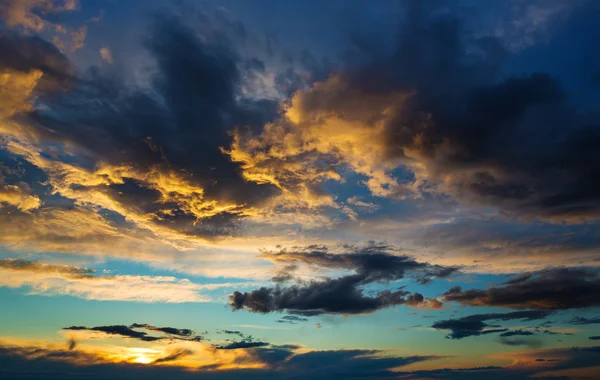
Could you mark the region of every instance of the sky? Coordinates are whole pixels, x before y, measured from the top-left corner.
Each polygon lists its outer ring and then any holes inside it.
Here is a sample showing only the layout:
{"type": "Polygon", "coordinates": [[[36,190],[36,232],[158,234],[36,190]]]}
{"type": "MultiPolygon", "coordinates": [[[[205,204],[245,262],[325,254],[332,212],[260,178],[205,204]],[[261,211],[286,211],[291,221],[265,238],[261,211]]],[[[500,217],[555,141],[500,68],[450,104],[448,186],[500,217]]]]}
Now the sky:
{"type": "Polygon", "coordinates": [[[373,1],[177,0],[0,0],[0,379],[166,379],[599,379],[600,369],[600,0],[389,0],[373,1]]]}

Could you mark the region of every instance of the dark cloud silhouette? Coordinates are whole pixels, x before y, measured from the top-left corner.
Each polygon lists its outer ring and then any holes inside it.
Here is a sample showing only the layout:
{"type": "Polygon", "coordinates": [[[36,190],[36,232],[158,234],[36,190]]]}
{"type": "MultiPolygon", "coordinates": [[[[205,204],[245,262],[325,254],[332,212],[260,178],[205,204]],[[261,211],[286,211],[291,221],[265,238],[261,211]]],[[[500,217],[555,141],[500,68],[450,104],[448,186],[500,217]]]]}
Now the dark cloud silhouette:
{"type": "Polygon", "coordinates": [[[533,272],[524,273],[495,287],[485,290],[475,289],[463,291],[460,287],[454,287],[444,294],[444,300],[448,302],[457,302],[464,305],[479,306],[494,306],[517,309],[523,309],[528,308],[546,310],[553,310],[591,307],[600,306],[600,275],[597,269],[591,268],[565,268],[559,267],[533,272]]]}
{"type": "Polygon", "coordinates": [[[127,326],[123,325],[110,325],[108,326],[98,326],[94,327],[78,326],[72,326],[63,328],[63,330],[82,331],[96,331],[106,333],[106,334],[137,339],[143,341],[155,341],[160,340],[165,338],[159,337],[149,336],[147,333],[134,330],[127,326]]]}
{"type": "Polygon", "coordinates": [[[519,338],[511,337],[507,337],[499,336],[498,342],[503,345],[510,346],[526,346],[533,349],[542,347],[543,345],[542,341],[535,339],[519,338]]]}
{"type": "Polygon", "coordinates": [[[587,318],[585,317],[574,317],[569,323],[578,325],[595,324],[600,324],[600,317],[587,318]]]}
{"type": "Polygon", "coordinates": [[[530,336],[535,335],[533,332],[524,330],[511,330],[500,334],[501,337],[521,336],[530,336]]]}
{"type": "Polygon", "coordinates": [[[381,244],[371,243],[364,246],[357,246],[347,245],[342,247],[343,253],[331,252],[328,246],[316,245],[301,247],[294,247],[274,252],[270,251],[262,252],[261,257],[277,263],[300,263],[327,268],[352,270],[363,276],[365,282],[376,282],[397,280],[405,277],[406,273],[417,275],[420,282],[425,283],[436,277],[445,278],[459,271],[459,267],[445,267],[416,261],[413,257],[398,254],[397,250],[392,246],[381,244]]]}
{"type": "Polygon", "coordinates": [[[588,337],[588,339],[593,340],[600,340],[600,336],[592,336],[588,337]]]}
{"type": "Polygon", "coordinates": [[[170,327],[159,327],[147,324],[141,324],[135,323],[130,326],[130,328],[141,328],[149,330],[158,332],[162,332],[171,335],[175,335],[185,337],[189,337],[196,333],[192,330],[188,329],[182,329],[170,327]]]}
{"type": "Polygon", "coordinates": [[[301,263],[329,269],[343,269],[356,271],[355,273],[335,278],[284,287],[280,285],[270,288],[265,287],[249,292],[235,291],[230,297],[230,304],[233,310],[246,309],[253,312],[266,313],[277,311],[285,311],[306,316],[329,313],[336,314],[358,314],[375,312],[380,309],[403,304],[414,307],[433,308],[442,308],[441,303],[433,299],[427,299],[419,293],[411,293],[402,289],[381,291],[372,296],[365,295],[362,288],[366,285],[400,280],[408,276],[413,277],[420,283],[426,283],[436,277],[447,277],[459,270],[455,267],[444,267],[417,261],[407,255],[395,255],[393,247],[372,243],[363,247],[343,246],[345,253],[334,253],[324,246],[296,247],[290,250],[283,250],[276,252],[263,252],[262,257],[278,263],[301,263]]]}
{"type": "Polygon", "coordinates": [[[295,324],[299,322],[306,322],[310,319],[307,318],[294,315],[288,315],[284,316],[280,319],[275,322],[282,323],[284,323],[295,324]]]}
{"type": "Polygon", "coordinates": [[[452,339],[460,339],[472,336],[476,336],[497,333],[509,334],[503,337],[508,337],[516,334],[506,328],[502,328],[496,325],[488,325],[485,321],[499,321],[518,320],[529,321],[546,318],[552,312],[546,311],[530,310],[528,311],[519,311],[508,313],[477,314],[456,319],[443,320],[435,322],[432,327],[439,330],[449,330],[452,332],[445,338],[452,339]]]}
{"type": "Polygon", "coordinates": [[[159,327],[148,324],[135,323],[129,326],[121,325],[98,326],[94,327],[78,326],[72,326],[63,328],[63,330],[82,331],[96,331],[105,333],[110,335],[114,335],[136,339],[143,341],[156,341],[165,339],[169,340],[200,341],[204,339],[202,336],[196,335],[193,330],[170,327],[159,327]],[[153,336],[143,331],[137,331],[142,329],[165,334],[161,336],[153,336]]]}
{"type": "Polygon", "coordinates": [[[193,354],[193,351],[192,351],[188,349],[177,349],[170,354],[164,357],[156,359],[153,363],[156,364],[170,362],[177,360],[183,357],[188,356],[193,354]]]}
{"type": "Polygon", "coordinates": [[[221,345],[215,346],[214,347],[221,350],[225,350],[242,349],[260,347],[268,346],[270,344],[266,342],[257,341],[243,340],[242,341],[232,342],[225,345],[221,345]]]}

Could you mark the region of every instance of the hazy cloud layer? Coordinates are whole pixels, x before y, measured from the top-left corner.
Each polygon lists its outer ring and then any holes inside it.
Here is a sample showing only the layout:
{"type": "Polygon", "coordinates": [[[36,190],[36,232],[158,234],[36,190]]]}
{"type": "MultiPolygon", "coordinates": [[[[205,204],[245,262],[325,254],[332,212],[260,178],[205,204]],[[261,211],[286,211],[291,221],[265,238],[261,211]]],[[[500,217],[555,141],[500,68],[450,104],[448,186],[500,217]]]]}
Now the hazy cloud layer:
{"type": "Polygon", "coordinates": [[[495,287],[484,290],[475,289],[463,291],[460,287],[453,288],[444,294],[444,300],[472,306],[494,306],[517,309],[523,309],[527,308],[549,310],[592,307],[600,306],[600,275],[598,270],[590,268],[553,268],[535,272],[530,272],[519,275],[495,287]]]}

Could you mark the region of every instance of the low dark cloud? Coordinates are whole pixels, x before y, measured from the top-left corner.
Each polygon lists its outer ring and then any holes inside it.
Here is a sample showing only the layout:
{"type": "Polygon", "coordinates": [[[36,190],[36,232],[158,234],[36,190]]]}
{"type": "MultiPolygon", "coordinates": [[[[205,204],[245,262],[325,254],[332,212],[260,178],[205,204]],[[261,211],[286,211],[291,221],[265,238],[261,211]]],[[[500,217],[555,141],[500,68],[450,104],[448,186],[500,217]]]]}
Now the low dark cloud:
{"type": "MultiPolygon", "coordinates": [[[[484,322],[489,321],[499,321],[518,320],[529,321],[543,319],[552,313],[545,311],[530,310],[528,311],[521,311],[506,313],[477,314],[456,319],[443,320],[435,322],[432,327],[439,330],[449,330],[452,332],[445,338],[452,339],[460,339],[472,336],[476,336],[497,333],[509,334],[503,337],[508,337],[512,335],[517,335],[514,332],[496,325],[491,325],[484,322]]],[[[521,336],[526,334],[517,334],[521,336]]]]}
{"type": "Polygon", "coordinates": [[[153,363],[156,364],[171,362],[179,359],[183,357],[188,356],[193,354],[193,351],[192,351],[188,349],[177,349],[167,356],[156,359],[153,363]]]}
{"type": "Polygon", "coordinates": [[[171,335],[175,335],[185,337],[190,337],[196,333],[192,330],[188,329],[184,329],[169,327],[159,327],[147,324],[141,324],[135,323],[130,326],[130,328],[141,328],[149,330],[158,332],[162,332],[171,335]]]}
{"type": "Polygon", "coordinates": [[[534,349],[539,348],[543,346],[543,342],[541,340],[515,337],[506,337],[500,336],[498,340],[499,343],[506,346],[525,346],[534,349]]]}
{"type": "Polygon", "coordinates": [[[246,340],[241,340],[243,341],[232,342],[224,345],[220,345],[214,346],[216,348],[222,350],[244,349],[251,348],[268,346],[270,344],[266,342],[246,340]]]}
{"type": "Polygon", "coordinates": [[[98,326],[94,327],[78,326],[72,326],[63,328],[63,330],[80,331],[95,331],[117,336],[137,339],[143,341],[155,341],[160,340],[165,338],[161,337],[150,336],[144,332],[134,330],[128,326],[122,325],[110,325],[108,326],[98,326]]]}
{"type": "Polygon", "coordinates": [[[524,273],[495,287],[484,290],[477,289],[463,290],[459,287],[454,287],[444,294],[444,301],[449,302],[456,302],[464,305],[477,306],[493,306],[517,309],[527,309],[554,310],[593,307],[600,306],[600,272],[594,268],[565,268],[559,267],[533,272],[524,273]]]}
{"type": "Polygon", "coordinates": [[[588,337],[588,339],[593,340],[600,340],[600,336],[592,336],[588,337]]]}
{"type": "Polygon", "coordinates": [[[241,337],[244,337],[244,334],[237,330],[220,330],[219,333],[227,334],[232,335],[237,335],[241,337]]]}
{"type": "Polygon", "coordinates": [[[148,324],[135,323],[129,326],[121,325],[98,326],[94,327],[78,326],[72,326],[63,328],[63,330],[80,331],[95,331],[102,332],[107,334],[136,339],[143,341],[171,340],[200,341],[204,339],[202,336],[196,335],[193,330],[170,327],[159,327],[148,324]],[[140,329],[163,333],[165,335],[159,336],[153,336],[144,331],[139,331],[140,329]]]}
{"type": "Polygon", "coordinates": [[[233,310],[246,309],[253,312],[264,313],[283,311],[306,316],[330,313],[335,314],[359,314],[375,312],[380,309],[403,304],[414,307],[433,308],[442,308],[441,302],[433,299],[427,299],[419,293],[412,293],[403,289],[378,291],[374,296],[366,295],[363,288],[367,285],[395,281],[410,277],[421,283],[426,283],[437,277],[448,277],[459,270],[455,267],[445,267],[416,261],[412,257],[404,255],[396,255],[393,247],[372,243],[363,247],[343,246],[344,252],[338,253],[330,252],[326,246],[297,247],[290,250],[283,250],[276,252],[263,252],[262,257],[277,263],[301,263],[325,269],[338,269],[351,270],[356,273],[338,277],[287,286],[277,285],[271,288],[264,287],[250,292],[234,292],[230,297],[230,304],[233,310]]]}
{"type": "Polygon", "coordinates": [[[597,324],[600,324],[600,317],[587,318],[585,317],[574,317],[569,323],[577,325],[597,324]]]}
{"type": "Polygon", "coordinates": [[[521,336],[530,336],[535,335],[533,332],[524,330],[511,330],[500,334],[501,337],[521,336]]]}
{"type": "Polygon", "coordinates": [[[284,316],[280,319],[275,322],[282,323],[284,323],[295,324],[299,322],[306,322],[310,319],[307,318],[294,315],[288,315],[284,316]]]}

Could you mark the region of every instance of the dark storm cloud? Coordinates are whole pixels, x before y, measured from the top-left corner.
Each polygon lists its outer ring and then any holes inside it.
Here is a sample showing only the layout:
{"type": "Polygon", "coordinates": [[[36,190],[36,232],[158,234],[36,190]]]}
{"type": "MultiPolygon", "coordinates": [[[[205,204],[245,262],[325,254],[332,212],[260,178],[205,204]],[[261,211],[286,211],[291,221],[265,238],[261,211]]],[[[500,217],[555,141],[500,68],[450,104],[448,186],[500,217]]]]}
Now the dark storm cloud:
{"type": "Polygon", "coordinates": [[[152,223],[192,236],[215,237],[237,233],[236,221],[243,217],[245,208],[262,202],[277,192],[274,187],[249,183],[242,178],[237,164],[232,162],[219,150],[232,142],[228,132],[235,126],[260,127],[274,116],[278,104],[273,101],[241,98],[242,72],[247,66],[260,67],[260,63],[254,59],[248,64],[225,39],[201,37],[175,17],[162,15],[153,18],[143,44],[155,63],[147,89],[128,86],[117,72],[104,72],[94,66],[76,79],[67,59],[49,43],[36,37],[0,36],[0,66],[26,72],[36,68],[44,73],[36,89],[42,96],[50,83],[60,82],[65,91],[38,97],[43,107],[29,113],[28,127],[45,143],[67,142],[77,148],[77,165],[91,171],[102,165],[124,166],[144,175],[115,181],[105,181],[101,184],[75,183],[70,187],[80,193],[93,190],[102,193],[131,212],[145,215],[152,223]],[[178,199],[165,200],[165,194],[176,194],[172,188],[161,191],[148,182],[157,172],[174,173],[184,181],[200,190],[209,215],[201,215],[180,202],[190,201],[192,195],[184,194],[178,199]],[[213,201],[235,206],[213,213],[213,201]]]}
{"type": "MultiPolygon", "coordinates": [[[[418,168],[424,191],[447,194],[465,202],[489,205],[514,215],[556,221],[580,222],[600,216],[600,195],[597,191],[600,163],[596,148],[600,142],[600,119],[597,109],[589,109],[556,78],[545,72],[523,72],[513,76],[505,74],[503,64],[510,55],[500,39],[492,37],[474,38],[465,31],[464,24],[440,3],[412,1],[408,3],[404,27],[398,34],[397,47],[392,55],[374,57],[369,65],[344,71],[341,75],[346,85],[337,93],[328,86],[306,95],[306,113],[335,114],[352,120],[352,105],[366,99],[379,99],[383,96],[401,93],[414,95],[397,107],[395,117],[387,123],[385,149],[389,160],[402,160],[408,168],[418,168]]],[[[570,18],[563,31],[574,25],[589,31],[583,38],[592,47],[600,41],[600,29],[596,20],[600,14],[598,7],[588,7],[570,18]]],[[[580,58],[600,61],[596,53],[580,58]]]]}
{"type": "Polygon", "coordinates": [[[457,319],[443,320],[435,322],[432,327],[439,330],[449,330],[452,332],[445,338],[452,339],[460,339],[471,336],[476,336],[494,333],[510,334],[504,336],[506,337],[513,333],[506,328],[500,328],[496,325],[488,325],[485,321],[499,321],[518,320],[529,321],[546,318],[551,312],[545,311],[529,310],[531,311],[521,311],[506,313],[477,314],[457,319]]]}
{"type": "Polygon", "coordinates": [[[553,310],[592,307],[600,306],[600,274],[597,269],[587,268],[564,268],[560,267],[522,274],[495,287],[484,290],[477,289],[463,290],[459,287],[454,287],[444,294],[444,300],[448,302],[457,302],[464,305],[479,306],[493,306],[517,309],[523,309],[528,308],[546,310],[553,310]]]}
{"type": "Polygon", "coordinates": [[[372,296],[365,295],[363,287],[370,284],[400,280],[408,276],[415,277],[418,282],[426,283],[435,277],[447,277],[459,270],[455,267],[444,267],[416,261],[411,257],[403,255],[394,255],[393,247],[371,243],[365,247],[343,246],[345,253],[332,253],[324,246],[296,247],[290,250],[282,250],[278,252],[263,252],[262,257],[277,263],[302,263],[329,269],[341,269],[352,270],[356,273],[339,277],[284,287],[279,285],[272,288],[263,287],[254,291],[241,293],[237,291],[230,296],[230,304],[233,310],[246,309],[253,312],[266,313],[277,311],[286,311],[290,313],[308,316],[328,313],[339,314],[358,314],[375,312],[380,309],[403,304],[415,307],[442,308],[440,301],[426,299],[419,293],[412,294],[401,288],[395,291],[383,290],[372,296]]]}
{"type": "Polygon", "coordinates": [[[392,292],[388,290],[380,292],[374,296],[367,296],[357,287],[361,285],[360,279],[356,276],[346,276],[341,278],[309,283],[304,285],[297,285],[283,288],[278,286],[274,288],[263,287],[259,289],[243,293],[236,291],[230,296],[230,305],[234,311],[243,309],[259,313],[266,313],[278,311],[286,311],[290,313],[308,316],[330,313],[335,314],[359,314],[375,312],[380,309],[407,303],[406,297],[411,293],[401,290],[392,292]]]}
{"type": "Polygon", "coordinates": [[[371,243],[364,246],[343,246],[343,253],[331,252],[327,246],[316,245],[304,247],[294,247],[274,252],[263,252],[261,257],[277,263],[300,263],[332,269],[345,269],[354,271],[363,278],[365,283],[391,281],[404,278],[407,273],[418,276],[419,282],[425,283],[436,277],[445,278],[459,271],[459,267],[448,267],[433,265],[423,262],[418,262],[412,257],[405,255],[398,255],[394,247],[382,244],[371,243]]]}
{"type": "Polygon", "coordinates": [[[53,90],[66,89],[67,87],[74,78],[75,72],[67,58],[52,44],[37,36],[21,36],[3,31],[0,31],[0,68],[14,70],[26,73],[32,70],[38,70],[44,73],[37,86],[36,90],[42,93],[52,92],[53,90]]]}
{"type": "Polygon", "coordinates": [[[600,336],[592,336],[588,337],[588,339],[593,340],[600,340],[600,336]]]}

